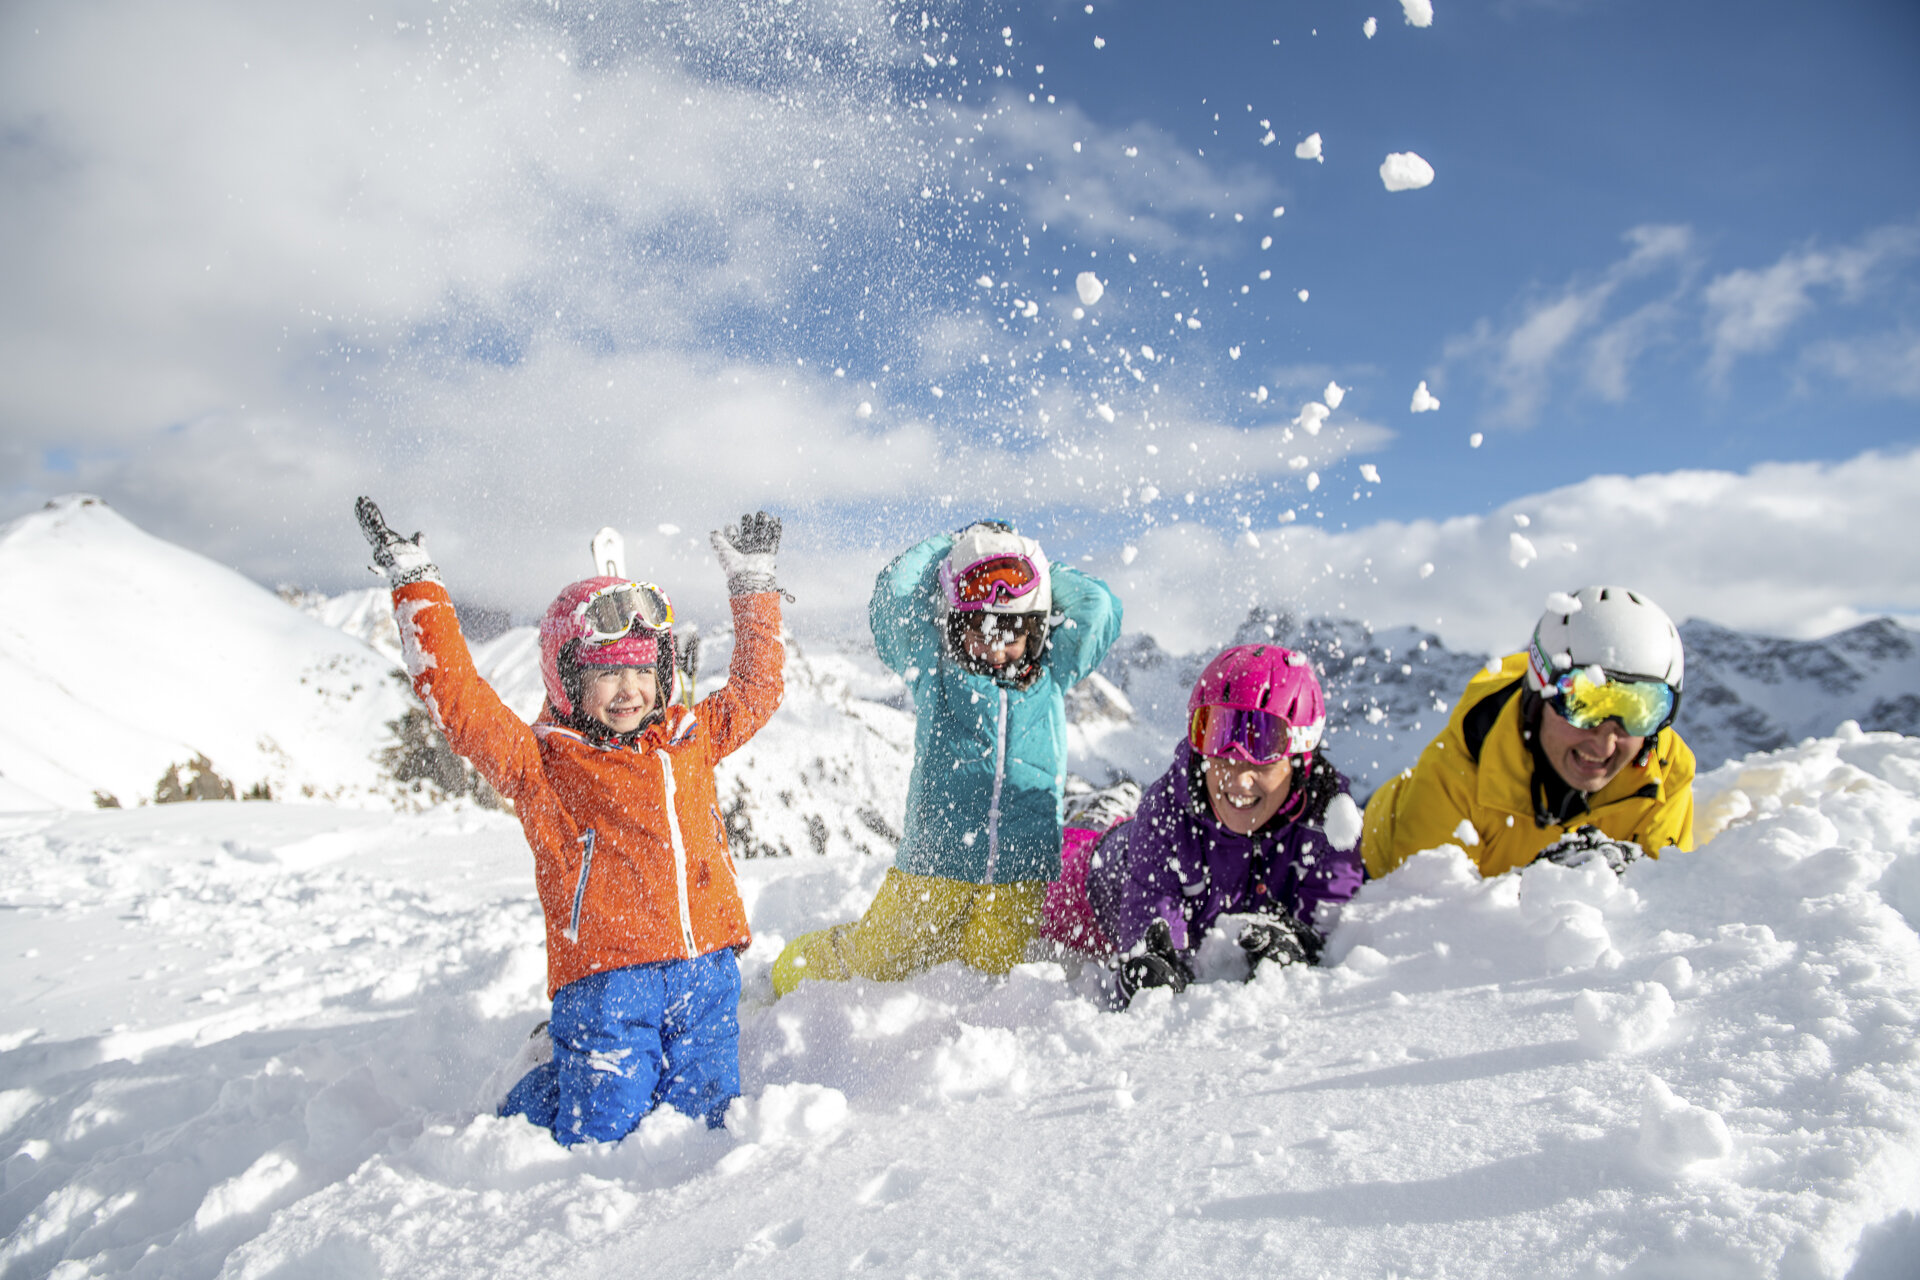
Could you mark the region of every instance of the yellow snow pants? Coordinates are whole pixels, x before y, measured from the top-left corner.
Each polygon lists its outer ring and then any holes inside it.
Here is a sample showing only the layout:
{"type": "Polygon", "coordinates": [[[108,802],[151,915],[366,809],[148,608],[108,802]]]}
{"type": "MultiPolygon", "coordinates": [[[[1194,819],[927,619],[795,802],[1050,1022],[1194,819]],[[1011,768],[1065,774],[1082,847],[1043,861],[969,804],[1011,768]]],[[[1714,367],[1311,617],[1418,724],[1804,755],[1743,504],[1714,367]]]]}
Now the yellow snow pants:
{"type": "Polygon", "coordinates": [[[1021,961],[1038,927],[1046,886],[1041,880],[987,886],[889,869],[875,898],[859,921],[805,934],[789,943],[776,960],[771,974],[776,996],[786,996],[804,979],[844,981],[854,977],[893,982],[954,959],[991,974],[1004,974],[1021,961]]]}

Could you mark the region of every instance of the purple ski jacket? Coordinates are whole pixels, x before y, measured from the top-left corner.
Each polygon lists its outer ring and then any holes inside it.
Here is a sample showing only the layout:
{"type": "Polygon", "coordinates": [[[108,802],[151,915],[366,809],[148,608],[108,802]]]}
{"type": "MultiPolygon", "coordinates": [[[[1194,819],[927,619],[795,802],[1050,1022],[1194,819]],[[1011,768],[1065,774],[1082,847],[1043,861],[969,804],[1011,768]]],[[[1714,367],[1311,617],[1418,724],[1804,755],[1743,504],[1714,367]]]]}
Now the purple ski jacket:
{"type": "Polygon", "coordinates": [[[1190,744],[1182,741],[1170,769],[1147,789],[1135,818],[1116,826],[1101,841],[1089,863],[1087,897],[1100,926],[1123,954],[1138,943],[1153,919],[1166,919],[1177,951],[1191,951],[1219,916],[1232,913],[1286,913],[1311,926],[1322,903],[1345,903],[1365,879],[1359,848],[1335,850],[1319,825],[1327,798],[1348,791],[1347,779],[1336,772],[1312,814],[1270,825],[1248,837],[1236,834],[1214,819],[1190,744]]]}

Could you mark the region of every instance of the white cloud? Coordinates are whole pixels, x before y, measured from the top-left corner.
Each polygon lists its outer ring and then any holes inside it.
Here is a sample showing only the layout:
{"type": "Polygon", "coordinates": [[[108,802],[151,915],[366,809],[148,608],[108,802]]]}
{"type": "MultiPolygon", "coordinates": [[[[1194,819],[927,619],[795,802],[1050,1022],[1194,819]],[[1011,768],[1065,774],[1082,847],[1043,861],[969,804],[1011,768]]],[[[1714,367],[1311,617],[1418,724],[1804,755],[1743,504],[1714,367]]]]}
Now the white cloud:
{"type": "Polygon", "coordinates": [[[1847,301],[1858,297],[1885,266],[1920,254],[1920,224],[1909,223],[1876,228],[1852,244],[1835,249],[1813,248],[1788,252],[1767,268],[1734,270],[1717,277],[1705,286],[1706,332],[1709,345],[1708,372],[1716,380],[1724,378],[1738,359],[1776,348],[1788,330],[1817,307],[1816,291],[1831,291],[1847,301]]]}
{"type": "Polygon", "coordinates": [[[1623,238],[1630,247],[1626,255],[1608,266],[1596,280],[1571,282],[1553,292],[1522,304],[1519,317],[1502,329],[1483,319],[1470,334],[1447,343],[1446,360],[1479,367],[1495,395],[1487,416],[1495,422],[1528,426],[1538,417],[1552,389],[1555,376],[1572,361],[1585,367],[1587,381],[1610,399],[1624,397],[1630,364],[1654,339],[1670,314],[1661,300],[1644,305],[1622,320],[1606,324],[1608,310],[1626,285],[1666,272],[1678,275],[1675,291],[1685,286],[1694,254],[1692,233],[1685,227],[1650,225],[1632,228],[1623,238]]]}
{"type": "Polygon", "coordinates": [[[1866,454],[1841,463],[1764,464],[1744,473],[1701,471],[1601,476],[1545,493],[1520,497],[1485,515],[1437,521],[1386,522],[1346,532],[1302,523],[1255,529],[1261,547],[1234,545],[1231,532],[1184,525],[1156,530],[1141,539],[1132,564],[1104,566],[1126,602],[1128,625],[1152,631],[1171,647],[1185,650],[1219,643],[1255,604],[1350,615],[1384,626],[1409,623],[1436,630],[1454,647],[1505,652],[1518,648],[1542,608],[1543,593],[1607,581],[1631,585],[1658,600],[1677,620],[1702,616],[1725,625],[1791,636],[1815,636],[1881,613],[1920,618],[1920,449],[1900,454],[1866,454]],[[1538,556],[1523,574],[1512,567],[1512,514],[1530,513],[1529,539],[1538,556]]]}
{"type": "Polygon", "coordinates": [[[1870,396],[1920,400],[1920,333],[1904,329],[1849,339],[1830,339],[1810,344],[1802,353],[1803,365],[1849,385],[1857,392],[1870,396]]]}

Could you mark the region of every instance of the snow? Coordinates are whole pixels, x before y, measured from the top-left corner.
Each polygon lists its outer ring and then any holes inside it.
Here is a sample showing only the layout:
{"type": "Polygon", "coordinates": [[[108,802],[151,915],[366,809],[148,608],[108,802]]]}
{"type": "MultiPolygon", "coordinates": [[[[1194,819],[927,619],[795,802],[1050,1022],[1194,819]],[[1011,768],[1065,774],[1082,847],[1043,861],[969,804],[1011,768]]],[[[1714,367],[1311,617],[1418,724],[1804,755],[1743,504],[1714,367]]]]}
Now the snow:
{"type": "Polygon", "coordinates": [[[1530,540],[1517,532],[1509,532],[1509,560],[1518,567],[1524,568],[1538,557],[1538,551],[1530,540]]]}
{"type": "MultiPolygon", "coordinates": [[[[1311,159],[1324,163],[1324,156],[1322,150],[1322,138],[1318,132],[1314,132],[1296,146],[1294,154],[1301,159],[1311,159]]],[[[1280,216],[1280,211],[1276,210],[1274,217],[1280,216]]]]}
{"type": "Polygon", "coordinates": [[[630,1272],[637,1257],[661,1275],[1070,1274],[1846,1276],[1864,1245],[1885,1269],[1920,1243],[1909,1216],[1920,1193],[1920,740],[1842,730],[1727,766],[1700,779],[1703,815],[1743,810],[1700,849],[1611,872],[1546,866],[1482,881],[1457,849],[1429,852],[1361,892],[1333,933],[1325,968],[1210,980],[1106,1013],[1071,966],[1037,961],[996,982],[952,965],[903,984],[809,985],[770,1005],[765,972],[782,939],[859,910],[888,861],[858,854],[751,859],[739,866],[757,940],[744,959],[743,1098],[720,1133],[663,1112],[621,1144],[565,1151],[528,1125],[489,1114],[542,1010],[538,917],[524,847],[509,817],[460,807],[409,816],[322,805],[214,803],[0,818],[0,889],[11,906],[4,1017],[7,1273],[269,1276],[630,1272]]]}
{"type": "Polygon", "coordinates": [[[1414,152],[1389,153],[1378,170],[1387,191],[1394,192],[1424,188],[1433,182],[1435,174],[1431,164],[1414,152]]]}
{"type": "Polygon", "coordinates": [[[1431,26],[1433,19],[1433,8],[1431,0],[1400,0],[1404,15],[1404,20],[1407,25],[1424,28],[1431,26]]]}
{"type": "Polygon", "coordinates": [[[1077,294],[1083,306],[1092,306],[1099,302],[1105,291],[1105,285],[1093,271],[1082,271],[1076,276],[1075,285],[1077,294]]]}
{"type": "Polygon", "coordinates": [[[1370,16],[1364,22],[1362,26],[1363,33],[1368,40],[1372,39],[1376,33],[1378,25],[1376,18],[1370,16]]]}
{"type": "MultiPolygon", "coordinates": [[[[1426,381],[1422,380],[1416,388],[1411,398],[1410,411],[1416,413],[1435,411],[1440,408],[1440,401],[1429,392],[1426,381]]],[[[1478,447],[1476,440],[1474,447],[1478,447]]]]}
{"type": "Polygon", "coordinates": [[[1329,381],[1323,392],[1322,398],[1329,409],[1338,409],[1346,394],[1348,389],[1340,387],[1335,381],[1329,381]]]}

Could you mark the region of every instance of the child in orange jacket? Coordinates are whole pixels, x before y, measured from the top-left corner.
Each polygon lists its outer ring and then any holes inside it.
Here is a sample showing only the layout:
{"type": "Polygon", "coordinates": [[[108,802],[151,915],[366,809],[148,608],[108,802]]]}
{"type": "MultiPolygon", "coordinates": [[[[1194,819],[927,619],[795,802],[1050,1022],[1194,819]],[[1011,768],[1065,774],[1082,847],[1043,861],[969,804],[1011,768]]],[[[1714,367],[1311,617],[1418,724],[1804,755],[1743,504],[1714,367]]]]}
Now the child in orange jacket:
{"type": "Polygon", "coordinates": [[[500,1109],[548,1128],[563,1145],[620,1139],[662,1102],[718,1126],[739,1088],[736,954],[751,942],[715,790],[713,764],[744,744],[771,716],[783,695],[779,596],[772,569],[781,523],[762,511],[711,537],[728,579],[736,636],[727,685],[689,710],[673,702],[673,608],[653,585],[602,576],[569,585],[550,606],[541,624],[540,651],[547,702],[532,727],[513,714],[476,672],[436,568],[420,545],[389,530],[373,503],[363,497],[356,508],[377,564],[390,579],[405,659],[416,691],[452,747],[513,803],[534,855],[537,886],[545,917],[553,1057],[517,1082],[500,1109]]]}

